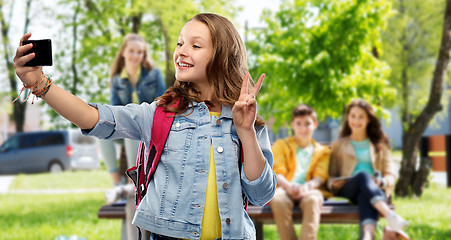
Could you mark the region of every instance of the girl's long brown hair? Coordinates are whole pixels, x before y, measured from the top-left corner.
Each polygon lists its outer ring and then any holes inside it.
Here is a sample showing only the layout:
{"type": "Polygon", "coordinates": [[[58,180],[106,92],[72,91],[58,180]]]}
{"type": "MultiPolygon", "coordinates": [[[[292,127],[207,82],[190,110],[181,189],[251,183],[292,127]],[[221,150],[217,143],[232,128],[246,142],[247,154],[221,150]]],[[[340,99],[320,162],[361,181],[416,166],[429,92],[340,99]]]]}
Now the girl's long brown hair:
{"type": "Polygon", "coordinates": [[[145,68],[149,70],[151,70],[153,67],[147,48],[148,48],[144,38],[139,35],[134,33],[129,33],[131,34],[127,34],[124,38],[123,44],[121,45],[120,49],[117,53],[113,62],[112,69],[111,67],[110,79],[112,79],[115,75],[120,74],[125,66],[125,60],[123,56],[124,51],[127,45],[130,41],[138,41],[144,43],[144,53],[143,60],[141,65],[145,68]]]}
{"type": "Polygon", "coordinates": [[[380,121],[376,116],[371,105],[366,101],[362,99],[356,99],[351,102],[347,107],[346,116],[342,129],[340,133],[340,137],[345,137],[351,135],[352,130],[349,125],[348,118],[350,111],[353,107],[358,107],[364,110],[368,116],[369,122],[366,128],[366,132],[371,142],[375,145],[378,150],[381,143],[382,144],[387,144],[385,145],[390,146],[389,140],[385,133],[382,131],[382,127],[380,121]]]}
{"type": "MultiPolygon", "coordinates": [[[[238,32],[229,20],[217,14],[203,13],[195,16],[188,21],[198,21],[207,25],[210,30],[214,52],[212,58],[207,65],[206,70],[208,79],[213,93],[211,101],[205,101],[211,107],[212,102],[231,107],[235,104],[239,97],[243,78],[248,71],[246,50],[244,45],[238,32]]],[[[160,106],[164,106],[166,110],[180,114],[184,113],[188,110],[190,103],[204,101],[199,97],[201,93],[194,89],[191,83],[176,80],[173,86],[168,89],[165,94],[158,98],[160,106]],[[180,100],[179,105],[175,108],[169,107],[178,100],[180,100]]],[[[258,115],[255,125],[263,126],[265,121],[258,115]]],[[[251,78],[248,84],[250,90],[255,85],[251,78]]]]}

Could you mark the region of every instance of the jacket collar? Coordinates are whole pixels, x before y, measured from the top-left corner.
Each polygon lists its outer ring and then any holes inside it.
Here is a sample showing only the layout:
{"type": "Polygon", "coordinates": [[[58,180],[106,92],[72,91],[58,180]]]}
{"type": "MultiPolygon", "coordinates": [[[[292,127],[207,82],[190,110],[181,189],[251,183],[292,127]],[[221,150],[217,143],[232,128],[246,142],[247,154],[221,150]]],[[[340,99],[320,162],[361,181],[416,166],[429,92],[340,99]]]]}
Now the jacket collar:
{"type": "MultiPolygon", "coordinates": [[[[232,112],[232,108],[224,105],[222,105],[221,115],[220,118],[227,118],[232,119],[233,117],[232,112]]],[[[204,102],[193,102],[192,104],[191,102],[189,108],[195,108],[199,105],[205,106],[206,107],[208,108],[204,102]]],[[[188,112],[191,112],[191,109],[189,109],[188,112]]],[[[198,106],[200,107],[202,106],[198,106]]]]}

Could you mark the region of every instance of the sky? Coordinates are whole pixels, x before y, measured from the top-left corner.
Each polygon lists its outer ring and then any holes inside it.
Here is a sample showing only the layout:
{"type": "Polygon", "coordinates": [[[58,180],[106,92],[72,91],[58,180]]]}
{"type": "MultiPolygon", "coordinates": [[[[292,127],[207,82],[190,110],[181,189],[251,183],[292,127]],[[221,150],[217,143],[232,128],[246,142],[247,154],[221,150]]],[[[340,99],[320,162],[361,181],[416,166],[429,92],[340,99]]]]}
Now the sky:
{"type": "Polygon", "coordinates": [[[265,26],[263,22],[260,21],[260,16],[264,8],[270,9],[275,11],[279,9],[280,1],[282,0],[237,0],[237,4],[243,7],[243,11],[237,16],[236,21],[238,26],[236,26],[241,35],[244,41],[244,28],[246,20],[250,29],[255,28],[260,28],[265,26]]]}

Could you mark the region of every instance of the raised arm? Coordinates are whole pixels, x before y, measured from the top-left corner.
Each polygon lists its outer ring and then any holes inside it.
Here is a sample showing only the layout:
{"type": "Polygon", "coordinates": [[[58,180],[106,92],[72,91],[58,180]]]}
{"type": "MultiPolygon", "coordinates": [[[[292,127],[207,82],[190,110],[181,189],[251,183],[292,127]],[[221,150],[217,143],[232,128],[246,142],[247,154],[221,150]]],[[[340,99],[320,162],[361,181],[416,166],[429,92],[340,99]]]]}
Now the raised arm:
{"type": "Polygon", "coordinates": [[[234,123],[243,147],[244,161],[244,171],[247,178],[251,181],[255,180],[260,177],[265,167],[265,158],[258,143],[254,125],[256,119],[257,109],[257,103],[255,98],[261,87],[265,75],[263,73],[259,78],[257,83],[251,93],[248,93],[248,82],[249,74],[247,74],[243,80],[241,91],[238,101],[236,101],[232,109],[234,123]]]}
{"type": "MultiPolygon", "coordinates": [[[[46,93],[39,94],[42,99],[59,114],[73,123],[82,129],[91,129],[96,125],[99,120],[99,114],[97,109],[92,107],[77,97],[59,87],[55,84],[52,84],[46,93]]],[[[29,44],[22,46],[22,42],[29,39],[32,33],[27,33],[21,39],[14,58],[14,65],[17,76],[19,77],[25,86],[32,87],[31,90],[34,93],[39,93],[47,84],[47,80],[41,81],[45,77],[42,71],[42,67],[27,67],[23,65],[35,57],[35,52],[24,56],[24,54],[32,48],[32,44],[29,44]]]]}

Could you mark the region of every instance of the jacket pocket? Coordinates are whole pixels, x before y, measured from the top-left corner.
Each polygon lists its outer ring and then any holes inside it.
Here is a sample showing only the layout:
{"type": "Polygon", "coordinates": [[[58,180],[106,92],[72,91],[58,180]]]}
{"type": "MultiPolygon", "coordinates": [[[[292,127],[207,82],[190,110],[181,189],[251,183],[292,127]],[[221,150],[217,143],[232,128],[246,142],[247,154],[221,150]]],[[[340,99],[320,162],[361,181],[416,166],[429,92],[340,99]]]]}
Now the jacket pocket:
{"type": "Polygon", "coordinates": [[[175,119],[172,125],[166,144],[167,149],[171,151],[182,151],[185,149],[189,148],[189,147],[191,143],[196,125],[195,123],[189,122],[183,119],[175,119]]]}

